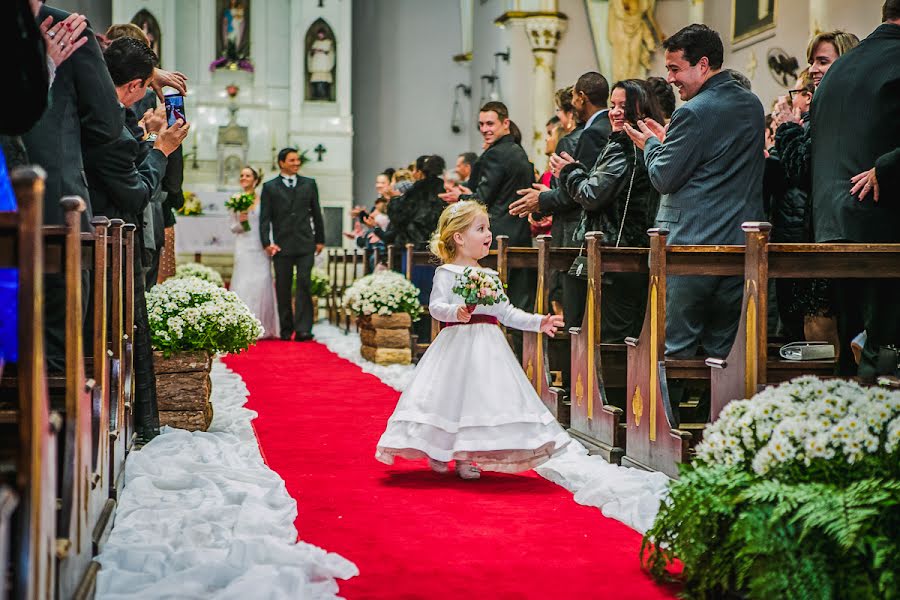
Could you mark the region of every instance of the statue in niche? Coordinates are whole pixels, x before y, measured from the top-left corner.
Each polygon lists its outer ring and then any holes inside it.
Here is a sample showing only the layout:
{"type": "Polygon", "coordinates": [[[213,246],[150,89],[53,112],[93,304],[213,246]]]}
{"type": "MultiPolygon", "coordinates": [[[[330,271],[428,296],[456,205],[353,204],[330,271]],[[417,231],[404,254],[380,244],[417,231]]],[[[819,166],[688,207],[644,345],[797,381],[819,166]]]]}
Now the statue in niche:
{"type": "Polygon", "coordinates": [[[335,101],[334,85],[335,81],[336,53],[334,36],[329,26],[320,18],[309,30],[306,37],[307,90],[306,95],[306,100],[323,101],[335,101]]]}
{"type": "Polygon", "coordinates": [[[250,45],[250,11],[249,0],[218,0],[218,9],[217,13],[220,17],[218,32],[216,60],[210,64],[210,70],[215,70],[220,68],[239,69],[253,72],[253,66],[249,59],[250,45]]]}
{"type": "Polygon", "coordinates": [[[650,65],[651,52],[665,38],[654,18],[656,0],[609,0],[608,35],[613,52],[612,69],[612,82],[630,78],[646,78],[650,65]]]}
{"type": "Polygon", "coordinates": [[[161,30],[157,20],[147,9],[141,9],[131,18],[131,23],[139,27],[149,39],[151,48],[158,58],[158,64],[161,64],[161,30]]]}

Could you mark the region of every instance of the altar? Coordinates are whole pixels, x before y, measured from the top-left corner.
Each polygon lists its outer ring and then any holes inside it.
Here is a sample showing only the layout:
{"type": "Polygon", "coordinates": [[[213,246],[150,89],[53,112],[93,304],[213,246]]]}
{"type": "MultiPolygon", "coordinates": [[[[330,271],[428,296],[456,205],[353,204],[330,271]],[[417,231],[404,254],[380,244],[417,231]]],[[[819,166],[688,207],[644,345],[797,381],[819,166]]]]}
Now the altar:
{"type": "Polygon", "coordinates": [[[202,216],[177,216],[176,251],[180,254],[232,254],[234,243],[230,218],[221,203],[239,190],[237,178],[242,166],[253,166],[265,182],[278,174],[277,152],[284,147],[296,147],[304,161],[299,174],[317,180],[328,245],[341,246],[344,242],[341,232],[350,228],[349,210],[352,205],[352,163],[353,121],[351,111],[351,1],[345,0],[314,2],[283,0],[197,0],[189,3],[170,0],[113,0],[113,23],[134,22],[147,33],[164,69],[180,71],[187,76],[189,88],[184,108],[192,129],[184,145],[184,190],[200,197],[204,205],[202,216]]]}

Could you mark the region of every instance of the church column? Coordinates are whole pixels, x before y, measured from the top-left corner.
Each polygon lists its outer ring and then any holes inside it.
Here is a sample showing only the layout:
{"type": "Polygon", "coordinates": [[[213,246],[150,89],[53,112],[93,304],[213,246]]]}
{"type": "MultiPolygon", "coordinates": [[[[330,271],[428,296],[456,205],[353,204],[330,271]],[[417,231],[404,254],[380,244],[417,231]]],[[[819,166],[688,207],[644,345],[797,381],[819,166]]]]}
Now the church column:
{"type": "Polygon", "coordinates": [[[524,18],[524,24],[533,55],[533,130],[531,143],[532,157],[536,164],[544,151],[544,134],[546,121],[554,112],[554,95],[556,88],[555,76],[556,56],[559,41],[567,26],[567,17],[559,12],[552,15],[548,14],[528,16],[524,18]]]}
{"type": "Polygon", "coordinates": [[[704,23],[704,0],[691,0],[689,15],[689,19],[688,19],[690,23],[704,23]]]}

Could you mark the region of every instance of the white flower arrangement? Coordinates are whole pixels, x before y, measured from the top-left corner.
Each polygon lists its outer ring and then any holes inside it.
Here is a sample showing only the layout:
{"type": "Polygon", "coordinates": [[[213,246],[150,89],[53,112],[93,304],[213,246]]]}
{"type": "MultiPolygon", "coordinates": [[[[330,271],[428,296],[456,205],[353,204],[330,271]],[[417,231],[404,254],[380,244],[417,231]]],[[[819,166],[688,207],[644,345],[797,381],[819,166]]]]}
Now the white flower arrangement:
{"type": "Polygon", "coordinates": [[[404,277],[394,271],[382,271],[357,279],[345,292],[343,298],[343,304],[357,315],[388,315],[396,313],[407,312],[415,321],[421,314],[421,305],[418,298],[419,289],[404,277]]]}
{"type": "Polygon", "coordinates": [[[176,267],[176,272],[174,278],[196,277],[207,281],[220,287],[224,287],[224,282],[220,273],[212,268],[202,264],[194,262],[181,264],[176,267]]]}
{"type": "Polygon", "coordinates": [[[173,352],[200,350],[212,352],[239,352],[254,344],[264,331],[260,322],[241,299],[235,293],[196,277],[169,278],[146,293],[146,297],[152,345],[167,355],[173,352]]]}
{"type": "Polygon", "coordinates": [[[841,460],[853,465],[869,455],[895,453],[900,445],[900,392],[876,388],[864,388],[855,383],[841,380],[823,380],[806,375],[776,387],[769,387],[749,400],[732,401],[724,408],[716,422],[707,427],[703,441],[696,448],[698,464],[721,464],[737,467],[750,466],[758,475],[765,475],[777,468],[794,465],[809,466],[814,459],[841,460]]]}

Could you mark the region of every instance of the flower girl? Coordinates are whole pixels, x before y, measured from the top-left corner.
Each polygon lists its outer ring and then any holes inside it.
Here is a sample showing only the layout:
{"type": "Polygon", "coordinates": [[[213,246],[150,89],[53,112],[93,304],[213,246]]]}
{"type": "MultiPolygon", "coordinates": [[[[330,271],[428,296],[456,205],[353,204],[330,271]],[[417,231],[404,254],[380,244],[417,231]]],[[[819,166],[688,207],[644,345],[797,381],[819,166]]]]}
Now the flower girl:
{"type": "Polygon", "coordinates": [[[492,239],[486,207],[474,201],[460,201],[444,209],[430,248],[444,263],[436,270],[429,306],[431,316],[446,325],[420,360],[413,378],[402,395],[377,446],[376,459],[391,465],[396,456],[408,459],[427,458],[432,470],[442,473],[449,471],[449,462],[454,459],[457,474],[464,479],[478,479],[482,470],[519,473],[545,462],[571,440],[542,403],[518,363],[497,323],[526,331],[541,331],[552,337],[563,322],[559,316],[529,314],[510,305],[495,270],[481,268],[477,262],[488,254],[492,239]]]}

